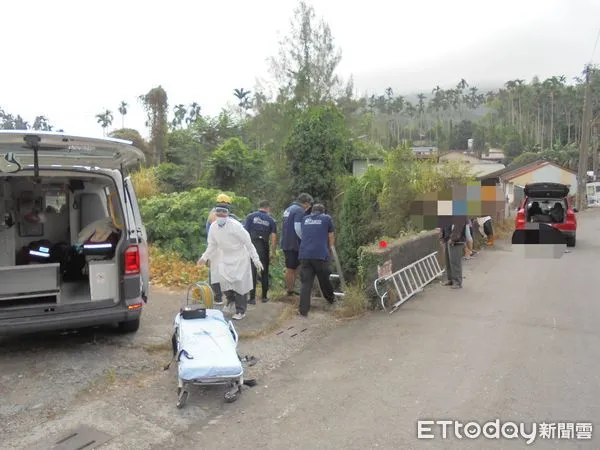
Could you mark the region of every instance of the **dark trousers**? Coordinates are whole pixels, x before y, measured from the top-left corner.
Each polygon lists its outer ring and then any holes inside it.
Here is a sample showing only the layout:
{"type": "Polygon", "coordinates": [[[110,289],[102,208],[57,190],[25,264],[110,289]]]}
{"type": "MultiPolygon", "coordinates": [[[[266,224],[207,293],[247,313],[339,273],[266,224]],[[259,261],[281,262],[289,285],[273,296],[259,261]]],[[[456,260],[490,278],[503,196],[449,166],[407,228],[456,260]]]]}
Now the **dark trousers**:
{"type": "Polygon", "coordinates": [[[487,237],[491,237],[493,234],[493,229],[492,222],[493,221],[489,220],[488,221],[484,223],[483,228],[484,232],[487,237]]]}
{"type": "Polygon", "coordinates": [[[209,270],[209,284],[210,284],[214,294],[215,298],[215,303],[222,303],[222,292],[219,283],[213,283],[211,282],[210,271],[210,267],[209,270]]]}
{"type": "Polygon", "coordinates": [[[243,314],[246,312],[247,303],[247,299],[245,295],[240,294],[232,290],[224,291],[227,299],[227,306],[233,303],[235,304],[236,312],[243,314]]]}
{"type": "Polygon", "coordinates": [[[464,255],[464,243],[457,243],[451,246],[448,241],[445,245],[445,254],[446,270],[448,281],[455,285],[462,286],[463,279],[462,272],[462,259],[464,255]]]}
{"type": "MultiPolygon", "coordinates": [[[[269,257],[269,246],[268,242],[262,239],[257,239],[252,241],[255,247],[262,265],[263,265],[263,270],[261,274],[262,298],[266,300],[269,287],[269,266],[270,262],[269,257]]],[[[253,287],[250,293],[250,299],[253,300],[256,298],[257,270],[252,262],[251,269],[252,267],[253,287]]]]}
{"type": "Polygon", "coordinates": [[[300,261],[300,276],[301,284],[299,310],[302,315],[307,315],[310,309],[311,297],[311,293],[314,282],[315,276],[317,277],[321,290],[325,298],[331,303],[335,301],[334,289],[330,280],[331,269],[329,261],[310,259],[300,261]]]}

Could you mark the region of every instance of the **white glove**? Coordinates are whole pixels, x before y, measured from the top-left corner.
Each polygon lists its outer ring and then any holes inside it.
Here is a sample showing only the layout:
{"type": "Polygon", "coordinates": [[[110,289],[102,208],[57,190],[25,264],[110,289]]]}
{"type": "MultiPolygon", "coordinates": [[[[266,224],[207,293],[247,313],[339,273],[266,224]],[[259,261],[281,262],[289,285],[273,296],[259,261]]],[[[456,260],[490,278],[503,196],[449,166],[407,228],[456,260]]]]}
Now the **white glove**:
{"type": "Polygon", "coordinates": [[[257,270],[262,272],[264,269],[264,268],[260,260],[256,260],[258,261],[254,261],[254,264],[257,270]]]}

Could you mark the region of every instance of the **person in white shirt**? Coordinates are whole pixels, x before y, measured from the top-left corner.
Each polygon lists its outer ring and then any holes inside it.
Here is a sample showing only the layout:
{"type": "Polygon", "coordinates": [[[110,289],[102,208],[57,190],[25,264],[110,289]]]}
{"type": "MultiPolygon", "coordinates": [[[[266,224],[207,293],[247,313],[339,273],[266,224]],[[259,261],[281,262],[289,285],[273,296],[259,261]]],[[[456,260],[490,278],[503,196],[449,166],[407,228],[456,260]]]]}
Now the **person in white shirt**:
{"type": "Polygon", "coordinates": [[[475,220],[476,226],[481,236],[487,239],[487,246],[493,246],[494,240],[494,235],[492,221],[492,219],[489,215],[484,217],[480,217],[475,220]]]}
{"type": "Polygon", "coordinates": [[[227,304],[223,310],[230,311],[234,304],[236,312],[232,318],[239,321],[245,317],[247,305],[247,294],[251,291],[253,284],[251,265],[252,260],[257,270],[262,271],[263,267],[249,234],[240,222],[229,217],[229,208],[227,204],[217,204],[215,208],[215,221],[211,224],[208,236],[208,245],[204,253],[197,262],[197,266],[203,266],[210,260],[210,272],[211,282],[219,284],[227,299],[227,304]]]}

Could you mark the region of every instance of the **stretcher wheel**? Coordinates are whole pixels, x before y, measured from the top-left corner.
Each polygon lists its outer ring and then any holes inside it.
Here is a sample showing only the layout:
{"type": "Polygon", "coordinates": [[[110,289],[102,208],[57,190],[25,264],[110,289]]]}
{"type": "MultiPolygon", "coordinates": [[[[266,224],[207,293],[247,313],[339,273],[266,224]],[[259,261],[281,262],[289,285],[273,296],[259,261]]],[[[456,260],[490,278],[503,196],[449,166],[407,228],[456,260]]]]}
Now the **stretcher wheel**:
{"type": "Polygon", "coordinates": [[[179,409],[183,408],[188,398],[189,393],[185,390],[181,390],[181,388],[179,388],[178,401],[177,399],[176,407],[179,409]]]}
{"type": "Polygon", "coordinates": [[[241,394],[241,387],[237,383],[234,387],[229,390],[224,394],[225,402],[228,403],[232,403],[239,399],[239,398],[241,394]]]}

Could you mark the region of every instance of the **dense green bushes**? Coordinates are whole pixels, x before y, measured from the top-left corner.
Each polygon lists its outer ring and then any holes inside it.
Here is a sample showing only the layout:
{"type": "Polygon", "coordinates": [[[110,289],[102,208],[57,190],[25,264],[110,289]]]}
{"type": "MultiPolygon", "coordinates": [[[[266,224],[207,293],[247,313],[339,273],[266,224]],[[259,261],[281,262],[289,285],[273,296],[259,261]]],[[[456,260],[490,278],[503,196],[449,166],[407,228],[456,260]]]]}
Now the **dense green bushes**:
{"type": "Polygon", "coordinates": [[[341,209],[339,216],[338,237],[339,256],[345,272],[350,276],[355,276],[357,269],[359,247],[375,240],[381,236],[382,226],[379,214],[379,207],[377,199],[383,187],[382,171],[378,168],[370,167],[361,178],[350,177],[346,182],[341,209]]]}
{"type": "MultiPolygon", "coordinates": [[[[209,212],[215,204],[215,199],[221,191],[212,189],[197,188],[186,192],[163,194],[140,200],[141,211],[147,230],[149,240],[161,250],[166,251],[174,251],[189,261],[195,261],[206,247],[206,234],[205,225],[209,212]]],[[[251,206],[249,199],[227,192],[232,197],[234,208],[234,213],[240,217],[250,212],[251,206]]]]}
{"type": "Polygon", "coordinates": [[[453,182],[465,184],[472,179],[467,168],[456,163],[449,163],[445,165],[442,172],[433,162],[416,160],[408,144],[390,151],[383,167],[370,167],[361,178],[348,177],[344,182],[343,198],[339,218],[337,245],[339,249],[339,255],[346,275],[352,277],[358,273],[360,248],[386,236],[394,238],[416,229],[420,225],[412,223],[410,215],[411,207],[419,195],[440,191],[450,186],[453,182]]]}

